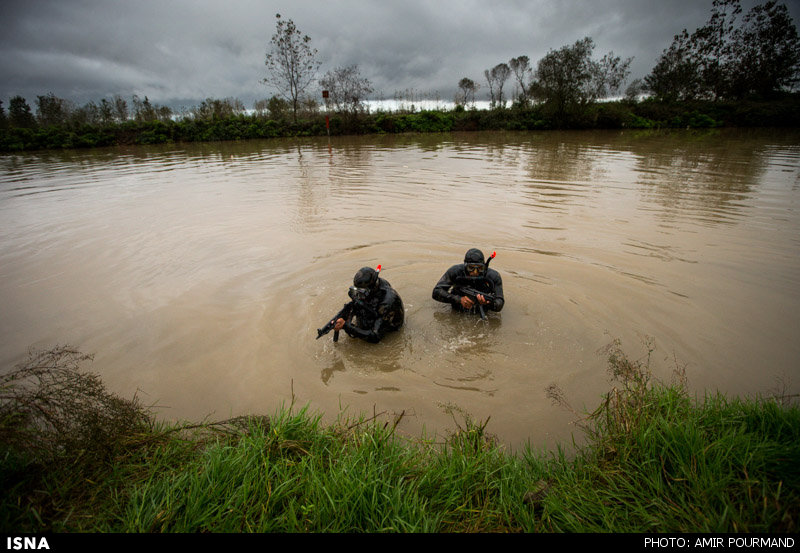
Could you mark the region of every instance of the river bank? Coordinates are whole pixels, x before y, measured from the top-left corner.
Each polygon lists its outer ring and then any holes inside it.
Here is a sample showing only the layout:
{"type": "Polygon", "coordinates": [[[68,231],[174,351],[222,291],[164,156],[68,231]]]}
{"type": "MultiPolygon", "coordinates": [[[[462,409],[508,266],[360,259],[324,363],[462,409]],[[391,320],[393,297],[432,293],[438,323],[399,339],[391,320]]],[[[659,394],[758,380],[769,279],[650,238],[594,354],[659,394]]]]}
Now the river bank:
{"type": "MultiPolygon", "coordinates": [[[[606,350],[609,372],[616,383],[593,413],[576,416],[587,443],[574,452],[537,450],[535,443],[519,452],[508,452],[491,437],[491,420],[475,420],[466,412],[453,409],[454,431],[436,438],[402,436],[396,431],[399,420],[377,413],[321,425],[319,416],[290,402],[271,417],[251,416],[226,421],[164,425],[135,399],[126,401],[106,391],[100,379],[79,368],[89,357],[65,347],[36,354],[2,379],[0,414],[1,481],[0,528],[13,533],[82,532],[796,532],[800,509],[800,409],[790,396],[740,399],[711,394],[697,401],[688,395],[684,373],[677,367],[672,383],[657,382],[650,374],[648,357],[630,361],[617,341],[606,350]]],[[[550,398],[568,408],[568,399],[556,388],[549,389],[550,398]]]]}
{"type": "Polygon", "coordinates": [[[132,121],[103,125],[60,126],[0,129],[0,152],[100,147],[137,144],[141,145],[189,142],[202,142],[307,136],[448,132],[498,130],[515,131],[569,129],[631,129],[739,127],[800,127],[800,94],[793,93],[768,101],[721,102],[704,101],[682,102],[663,102],[654,100],[605,102],[576,107],[566,112],[553,112],[547,104],[482,110],[459,107],[453,110],[405,111],[391,112],[379,111],[355,115],[331,114],[320,112],[302,114],[295,122],[286,117],[274,118],[256,115],[238,115],[226,118],[132,121]]]}

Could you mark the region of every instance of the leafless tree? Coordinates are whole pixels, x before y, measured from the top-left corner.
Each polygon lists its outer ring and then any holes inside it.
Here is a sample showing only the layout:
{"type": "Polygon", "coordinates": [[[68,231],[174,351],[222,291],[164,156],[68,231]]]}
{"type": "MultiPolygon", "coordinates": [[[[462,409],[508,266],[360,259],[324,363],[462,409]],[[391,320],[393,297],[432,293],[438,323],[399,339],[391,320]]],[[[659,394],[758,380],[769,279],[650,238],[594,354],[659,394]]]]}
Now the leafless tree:
{"type": "Polygon", "coordinates": [[[494,82],[493,77],[490,70],[486,69],[484,72],[484,76],[487,82],[489,89],[490,99],[490,103],[491,107],[494,107],[496,102],[494,88],[494,82]]]}
{"type": "Polygon", "coordinates": [[[497,91],[498,102],[501,107],[505,107],[505,101],[503,95],[503,88],[505,83],[511,74],[511,70],[507,63],[501,63],[492,68],[492,75],[497,87],[497,91]]]}
{"type": "Polygon", "coordinates": [[[511,59],[509,62],[509,66],[514,75],[517,82],[520,87],[521,93],[519,97],[522,102],[526,101],[528,96],[528,87],[525,82],[529,80],[532,70],[530,63],[529,57],[523,55],[511,59]]]}
{"type": "Polygon", "coordinates": [[[316,60],[317,50],[310,46],[311,38],[306,35],[302,35],[291,19],[284,20],[277,14],[276,32],[272,37],[270,42],[271,46],[266,56],[265,64],[269,74],[262,82],[274,86],[279,92],[291,104],[294,121],[296,121],[301,98],[309,85],[315,81],[316,73],[321,63],[316,60]]]}
{"type": "Polygon", "coordinates": [[[328,91],[329,96],[326,101],[326,105],[332,105],[337,112],[345,114],[350,117],[356,116],[365,110],[364,100],[374,90],[370,81],[362,76],[357,65],[345,66],[327,72],[319,82],[323,89],[328,91]]]}
{"type": "Polygon", "coordinates": [[[510,67],[504,63],[500,63],[490,70],[485,70],[484,75],[489,85],[492,107],[499,105],[504,107],[503,91],[503,87],[511,72],[510,67]]]}

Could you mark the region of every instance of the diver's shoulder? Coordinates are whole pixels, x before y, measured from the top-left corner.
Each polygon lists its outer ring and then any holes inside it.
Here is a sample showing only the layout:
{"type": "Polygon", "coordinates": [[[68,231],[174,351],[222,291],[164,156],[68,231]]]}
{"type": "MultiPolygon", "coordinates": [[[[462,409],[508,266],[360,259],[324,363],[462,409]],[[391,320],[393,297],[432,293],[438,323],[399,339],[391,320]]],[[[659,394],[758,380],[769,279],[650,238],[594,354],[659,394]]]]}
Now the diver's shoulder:
{"type": "Polygon", "coordinates": [[[496,281],[502,281],[502,278],[499,272],[492,268],[488,268],[487,273],[486,275],[488,279],[496,281]]]}

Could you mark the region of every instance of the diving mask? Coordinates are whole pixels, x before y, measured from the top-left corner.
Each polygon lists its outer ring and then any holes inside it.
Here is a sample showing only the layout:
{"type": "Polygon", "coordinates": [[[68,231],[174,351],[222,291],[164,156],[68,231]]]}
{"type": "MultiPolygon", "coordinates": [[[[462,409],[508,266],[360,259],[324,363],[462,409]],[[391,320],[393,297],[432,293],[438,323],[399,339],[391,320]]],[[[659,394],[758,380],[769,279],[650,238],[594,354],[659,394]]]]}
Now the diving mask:
{"type": "Polygon", "coordinates": [[[370,291],[368,288],[360,288],[352,285],[349,289],[348,294],[351,299],[359,301],[363,301],[367,299],[370,291]]]}

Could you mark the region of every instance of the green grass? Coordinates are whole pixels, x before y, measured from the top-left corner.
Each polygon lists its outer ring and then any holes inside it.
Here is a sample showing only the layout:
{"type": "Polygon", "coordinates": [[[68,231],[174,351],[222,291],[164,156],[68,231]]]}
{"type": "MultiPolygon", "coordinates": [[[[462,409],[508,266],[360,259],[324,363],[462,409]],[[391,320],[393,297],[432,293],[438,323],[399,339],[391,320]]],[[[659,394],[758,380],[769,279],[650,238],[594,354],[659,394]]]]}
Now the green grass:
{"type": "MultiPolygon", "coordinates": [[[[711,394],[699,402],[690,398],[683,379],[668,385],[651,380],[647,360],[632,363],[615,343],[608,350],[609,368],[616,381],[595,412],[581,418],[586,443],[572,454],[527,450],[510,455],[487,431],[488,424],[450,406],[456,428],[444,441],[403,438],[396,431],[397,420],[343,418],[323,426],[320,416],[305,408],[284,407],[271,417],[244,417],[216,423],[169,425],[159,423],[135,401],[123,401],[106,392],[95,377],[79,371],[80,354],[64,347],[33,358],[0,381],[0,530],[7,532],[729,532],[796,532],[800,515],[800,410],[783,399],[740,399],[711,394]],[[86,432],[87,420],[105,421],[86,432]]],[[[548,395],[566,404],[555,388],[548,395]]]]}

